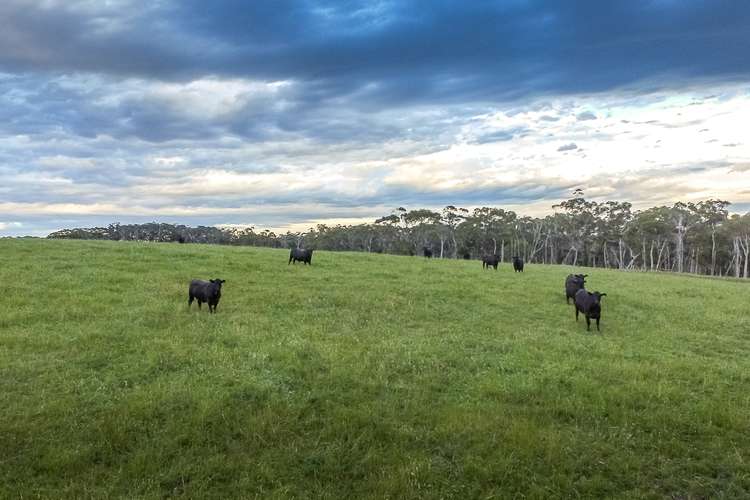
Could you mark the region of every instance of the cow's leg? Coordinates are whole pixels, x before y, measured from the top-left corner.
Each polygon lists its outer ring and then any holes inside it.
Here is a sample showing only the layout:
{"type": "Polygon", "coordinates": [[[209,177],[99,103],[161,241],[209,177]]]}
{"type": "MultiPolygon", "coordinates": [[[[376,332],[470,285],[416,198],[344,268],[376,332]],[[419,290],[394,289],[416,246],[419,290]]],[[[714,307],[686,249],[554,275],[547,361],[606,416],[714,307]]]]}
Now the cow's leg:
{"type": "Polygon", "coordinates": [[[600,318],[596,318],[596,323],[597,331],[600,331],[599,322],[600,324],[600,318]]]}
{"type": "Polygon", "coordinates": [[[586,315],[587,331],[590,331],[590,317],[587,315],[586,315]]]}
{"type": "Polygon", "coordinates": [[[188,305],[189,309],[194,300],[194,298],[192,294],[189,294],[189,295],[188,305]]]}
{"type": "Polygon", "coordinates": [[[202,309],[202,302],[199,298],[198,300],[198,305],[199,309],[202,309]]]}
{"type": "Polygon", "coordinates": [[[579,311],[577,307],[576,306],[575,311],[576,320],[578,323],[579,317],[579,311]]]}

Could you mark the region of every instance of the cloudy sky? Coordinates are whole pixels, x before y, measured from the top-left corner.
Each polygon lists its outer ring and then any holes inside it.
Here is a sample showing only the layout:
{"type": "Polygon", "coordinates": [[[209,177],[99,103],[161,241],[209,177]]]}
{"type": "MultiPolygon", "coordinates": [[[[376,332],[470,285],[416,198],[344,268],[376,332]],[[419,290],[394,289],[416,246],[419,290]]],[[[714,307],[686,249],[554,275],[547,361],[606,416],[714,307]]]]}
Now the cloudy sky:
{"type": "Polygon", "coordinates": [[[44,235],[59,228],[157,220],[190,224],[246,224],[277,229],[302,229],[319,222],[360,222],[389,213],[394,207],[498,206],[540,216],[580,186],[589,197],[632,201],[637,208],[717,196],[732,202],[734,211],[750,211],[750,2],[743,0],[535,0],[459,1],[167,0],[1,0],[0,5],[0,235],[44,235]]]}

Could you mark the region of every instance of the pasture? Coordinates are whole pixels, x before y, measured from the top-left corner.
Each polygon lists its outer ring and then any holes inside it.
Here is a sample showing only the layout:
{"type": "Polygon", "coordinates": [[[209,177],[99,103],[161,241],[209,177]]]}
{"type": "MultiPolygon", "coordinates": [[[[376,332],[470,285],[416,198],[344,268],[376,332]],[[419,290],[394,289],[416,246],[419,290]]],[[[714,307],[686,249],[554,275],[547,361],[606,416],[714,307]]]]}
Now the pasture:
{"type": "Polygon", "coordinates": [[[748,498],[750,485],[750,284],[737,281],[576,268],[589,274],[587,289],[605,292],[600,335],[574,320],[574,307],[565,303],[562,283],[572,267],[528,265],[522,275],[503,262],[498,271],[482,269],[481,262],[316,251],[311,265],[287,265],[289,250],[194,245],[0,239],[0,498],[234,498],[608,498],[748,498]],[[187,288],[191,278],[225,278],[217,314],[187,308],[187,288]]]}

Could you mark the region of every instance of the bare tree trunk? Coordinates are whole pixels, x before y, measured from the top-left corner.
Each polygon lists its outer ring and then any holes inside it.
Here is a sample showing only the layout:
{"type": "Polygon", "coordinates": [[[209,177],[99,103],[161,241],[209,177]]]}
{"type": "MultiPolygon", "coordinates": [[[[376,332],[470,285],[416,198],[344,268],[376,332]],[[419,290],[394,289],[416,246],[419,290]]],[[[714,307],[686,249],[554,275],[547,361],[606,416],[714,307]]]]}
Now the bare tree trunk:
{"type": "Polygon", "coordinates": [[[568,261],[567,260],[574,248],[572,246],[566,254],[561,263],[564,264],[568,261]]]}
{"type": "Polygon", "coordinates": [[[444,257],[444,245],[445,241],[444,236],[441,235],[440,238],[440,259],[443,259],[444,257]]]}
{"type": "Polygon", "coordinates": [[[741,257],[740,248],[739,237],[735,237],[733,241],[733,258],[732,258],[734,266],[734,274],[735,278],[739,278],[740,276],[741,257]]]}
{"type": "Polygon", "coordinates": [[[504,256],[504,251],[505,243],[504,239],[502,240],[501,241],[501,262],[503,262],[505,261],[504,256]]]}
{"type": "Polygon", "coordinates": [[[650,270],[654,272],[654,240],[651,240],[650,251],[649,249],[650,261],[650,270]]]}
{"type": "Polygon", "coordinates": [[[576,248],[574,248],[574,253],[575,251],[574,258],[573,266],[576,266],[578,257],[578,249],[576,248]]]}
{"type": "Polygon", "coordinates": [[[542,223],[535,224],[533,240],[532,241],[531,247],[527,249],[526,261],[531,262],[538,252],[543,246],[541,242],[542,227],[542,223]]]}
{"type": "Polygon", "coordinates": [[[695,268],[695,274],[699,274],[701,269],[700,262],[701,254],[701,250],[700,248],[696,248],[694,252],[695,268]]]}
{"type": "Polygon", "coordinates": [[[497,253],[497,242],[495,237],[491,238],[493,242],[493,250],[492,255],[496,255],[497,253]]]}
{"type": "Polygon", "coordinates": [[[689,255],[692,255],[691,270],[690,272],[695,273],[697,273],[697,258],[696,249],[694,248],[689,251],[689,255]]]}
{"type": "Polygon", "coordinates": [[[632,249],[631,250],[628,246],[628,249],[630,253],[631,259],[629,263],[626,268],[627,269],[629,270],[632,269],[636,260],[640,254],[633,254],[632,249]]]}
{"type": "Polygon", "coordinates": [[[683,218],[681,214],[678,221],[676,226],[677,234],[677,239],[675,252],[676,254],[675,258],[677,259],[677,272],[681,273],[683,272],[684,254],[684,238],[686,230],[685,226],[683,224],[683,218]]]}
{"type": "Polygon", "coordinates": [[[715,239],[716,225],[712,224],[711,238],[712,242],[711,259],[711,275],[713,276],[715,272],[716,262],[716,241],[715,239]]]}
{"type": "Polygon", "coordinates": [[[667,243],[666,239],[662,244],[661,248],[659,249],[658,258],[657,256],[656,270],[659,271],[662,258],[662,256],[663,252],[667,244],[667,243]]]}

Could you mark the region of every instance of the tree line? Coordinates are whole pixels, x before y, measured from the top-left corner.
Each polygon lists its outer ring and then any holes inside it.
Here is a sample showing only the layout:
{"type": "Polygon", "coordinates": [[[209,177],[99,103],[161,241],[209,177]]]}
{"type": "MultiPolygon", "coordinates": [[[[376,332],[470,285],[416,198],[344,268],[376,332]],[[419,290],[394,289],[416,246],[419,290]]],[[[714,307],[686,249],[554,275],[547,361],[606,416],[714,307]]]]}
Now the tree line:
{"type": "Polygon", "coordinates": [[[576,191],[571,198],[553,206],[556,212],[541,218],[521,216],[512,211],[494,207],[482,207],[471,210],[450,205],[439,211],[399,208],[371,223],[354,225],[319,225],[304,232],[275,233],[269,230],[257,231],[252,227],[243,228],[193,227],[161,223],[133,224],[111,224],[106,227],[66,229],[52,233],[47,238],[126,240],[244,245],[284,248],[302,247],[338,251],[357,251],[420,256],[427,248],[438,258],[477,258],[489,254],[498,254],[504,263],[516,255],[531,263],[560,264],[648,271],[667,271],[749,278],[750,244],[750,213],[729,215],[727,201],[712,199],[633,211],[630,203],[615,201],[598,202],[585,199],[582,192],[576,191]]]}

